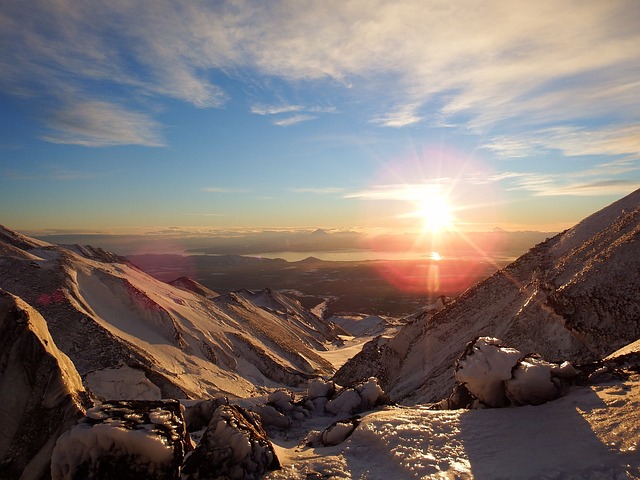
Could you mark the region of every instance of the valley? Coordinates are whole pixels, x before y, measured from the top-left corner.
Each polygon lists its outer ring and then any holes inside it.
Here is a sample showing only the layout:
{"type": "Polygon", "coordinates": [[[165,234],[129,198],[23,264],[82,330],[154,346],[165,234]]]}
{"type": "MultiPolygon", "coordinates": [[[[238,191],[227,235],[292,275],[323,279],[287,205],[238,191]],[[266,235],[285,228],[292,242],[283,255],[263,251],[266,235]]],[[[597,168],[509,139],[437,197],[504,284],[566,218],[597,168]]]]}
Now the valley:
{"type": "Polygon", "coordinates": [[[325,261],[310,257],[300,261],[290,262],[280,259],[275,259],[233,255],[186,255],[145,254],[126,256],[132,263],[159,280],[171,281],[181,276],[190,277],[214,291],[222,294],[241,289],[260,290],[267,288],[285,292],[295,297],[307,308],[311,309],[326,301],[325,316],[343,313],[360,313],[391,316],[401,318],[414,313],[443,295],[450,298],[456,297],[478,281],[489,276],[507,264],[508,260],[485,258],[441,259],[334,261],[325,261]]]}

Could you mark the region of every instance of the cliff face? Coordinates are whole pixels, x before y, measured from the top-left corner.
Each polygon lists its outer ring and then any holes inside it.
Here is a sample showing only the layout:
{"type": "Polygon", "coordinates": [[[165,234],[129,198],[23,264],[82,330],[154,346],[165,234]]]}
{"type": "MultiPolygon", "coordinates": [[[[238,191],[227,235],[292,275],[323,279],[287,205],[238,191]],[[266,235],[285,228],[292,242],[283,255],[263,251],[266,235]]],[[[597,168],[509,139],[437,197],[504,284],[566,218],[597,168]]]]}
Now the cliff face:
{"type": "Polygon", "coordinates": [[[35,479],[48,478],[50,458],[57,438],[83,416],[87,398],[79,375],[68,357],[57,348],[49,333],[46,323],[40,314],[19,298],[0,290],[0,426],[0,478],[16,478],[35,479]]]}
{"type": "Polygon", "coordinates": [[[640,337],[640,189],[584,220],[571,229],[537,246],[501,271],[470,289],[434,316],[414,319],[390,339],[377,339],[365,347],[362,353],[343,366],[336,375],[336,381],[349,384],[370,376],[378,376],[392,400],[413,403],[436,401],[447,395],[454,383],[452,366],[457,356],[467,343],[479,335],[497,337],[524,352],[536,352],[548,359],[563,358],[580,362],[598,359],[640,337]]]}

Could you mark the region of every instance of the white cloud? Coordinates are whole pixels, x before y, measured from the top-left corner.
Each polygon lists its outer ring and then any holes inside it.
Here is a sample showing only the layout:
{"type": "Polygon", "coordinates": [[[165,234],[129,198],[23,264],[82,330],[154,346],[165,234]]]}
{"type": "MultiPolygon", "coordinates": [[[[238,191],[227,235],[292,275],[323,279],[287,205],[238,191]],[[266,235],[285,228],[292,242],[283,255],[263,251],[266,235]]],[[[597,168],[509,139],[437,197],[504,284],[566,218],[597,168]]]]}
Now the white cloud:
{"type": "Polygon", "coordinates": [[[272,121],[273,124],[279,126],[289,126],[308,121],[315,119],[316,117],[312,115],[302,114],[295,115],[288,117],[277,119],[272,121]]]}
{"type": "MultiPolygon", "coordinates": [[[[291,83],[328,81],[367,107],[371,120],[383,126],[404,127],[431,117],[466,126],[478,132],[489,132],[496,124],[507,121],[532,126],[563,122],[576,124],[601,117],[613,124],[637,121],[640,102],[637,92],[640,75],[640,4],[635,0],[584,1],[580,0],[538,0],[534,2],[415,0],[370,0],[307,2],[290,1],[178,2],[167,0],[92,2],[33,0],[29,2],[5,2],[0,13],[0,86],[6,92],[23,95],[88,95],[97,83],[103,91],[129,90],[127,102],[136,97],[172,97],[200,107],[221,107],[228,97],[216,80],[220,74],[233,75],[248,71],[291,83]],[[428,117],[417,113],[430,110],[428,117]]],[[[277,123],[284,126],[311,119],[294,115],[277,123]]],[[[89,144],[100,144],[98,136],[85,131],[89,144]]],[[[150,141],[142,135],[143,145],[150,141]]]]}
{"type": "Polygon", "coordinates": [[[559,150],[566,156],[608,155],[617,156],[629,156],[640,160],[640,123],[600,127],[578,127],[570,125],[558,126],[514,134],[510,136],[505,135],[492,138],[483,148],[493,151],[500,157],[514,158],[523,157],[533,157],[549,150],[559,150]]]}
{"type": "Polygon", "coordinates": [[[262,115],[275,115],[284,113],[288,113],[297,112],[304,109],[304,107],[297,105],[255,105],[251,107],[251,112],[255,114],[262,115]]]}
{"type": "Polygon", "coordinates": [[[135,144],[158,147],[164,144],[158,123],[141,113],[129,111],[121,106],[106,102],[98,101],[86,101],[71,104],[55,112],[47,123],[52,132],[41,139],[52,143],[81,145],[88,146],[106,146],[135,144]]]}
{"type": "Polygon", "coordinates": [[[419,201],[427,196],[446,192],[445,184],[450,183],[451,179],[443,179],[439,182],[414,184],[397,184],[375,185],[363,190],[346,194],[343,198],[352,198],[368,200],[378,200],[419,201]]]}

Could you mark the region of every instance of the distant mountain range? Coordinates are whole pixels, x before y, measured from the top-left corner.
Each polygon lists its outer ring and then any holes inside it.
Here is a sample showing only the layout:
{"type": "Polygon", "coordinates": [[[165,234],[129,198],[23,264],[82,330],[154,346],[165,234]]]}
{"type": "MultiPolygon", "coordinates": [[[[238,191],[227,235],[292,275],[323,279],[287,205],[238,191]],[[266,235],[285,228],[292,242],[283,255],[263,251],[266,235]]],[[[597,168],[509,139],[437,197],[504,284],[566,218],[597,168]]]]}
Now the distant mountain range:
{"type": "Polygon", "coordinates": [[[468,342],[478,336],[496,337],[524,352],[536,352],[548,359],[567,359],[575,361],[587,361],[601,358],[640,337],[640,189],[585,219],[572,228],[536,246],[505,268],[471,288],[435,315],[417,315],[392,338],[379,337],[366,345],[362,352],[342,367],[335,376],[337,383],[348,384],[376,375],[391,399],[408,403],[424,403],[439,400],[448,394],[453,384],[453,363],[468,342]]]}
{"type": "Polygon", "coordinates": [[[529,231],[519,231],[511,232],[500,229],[484,232],[449,232],[441,234],[438,239],[420,243],[419,235],[408,233],[373,234],[351,231],[331,231],[317,229],[312,231],[215,232],[204,234],[177,230],[173,230],[134,235],[98,234],[60,234],[38,235],[38,239],[58,244],[89,244],[127,256],[145,253],[156,253],[228,255],[271,255],[286,252],[308,253],[310,257],[318,252],[372,252],[383,253],[414,252],[418,257],[435,250],[445,255],[454,256],[476,255],[482,250],[486,256],[517,257],[533,245],[555,234],[547,232],[529,231]]]}

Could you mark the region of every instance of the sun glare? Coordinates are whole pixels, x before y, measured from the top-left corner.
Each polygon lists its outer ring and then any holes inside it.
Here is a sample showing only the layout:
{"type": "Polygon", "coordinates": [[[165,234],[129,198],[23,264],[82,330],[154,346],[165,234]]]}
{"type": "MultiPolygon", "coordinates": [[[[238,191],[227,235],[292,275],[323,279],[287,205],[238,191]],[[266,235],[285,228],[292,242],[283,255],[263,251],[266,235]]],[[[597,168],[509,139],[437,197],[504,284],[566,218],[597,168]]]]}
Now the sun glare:
{"type": "Polygon", "coordinates": [[[452,229],[454,226],[454,218],[452,206],[445,192],[435,191],[426,191],[417,202],[417,209],[410,215],[419,218],[422,223],[421,227],[424,232],[439,233],[452,229]]]}

